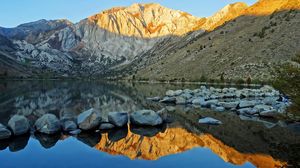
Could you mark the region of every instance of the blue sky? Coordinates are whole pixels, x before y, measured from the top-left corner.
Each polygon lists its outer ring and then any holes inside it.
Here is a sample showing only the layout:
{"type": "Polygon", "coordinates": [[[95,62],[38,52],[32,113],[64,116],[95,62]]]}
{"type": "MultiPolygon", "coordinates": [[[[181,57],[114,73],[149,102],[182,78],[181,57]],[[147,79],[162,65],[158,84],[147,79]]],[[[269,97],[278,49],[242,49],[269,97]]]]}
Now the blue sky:
{"type": "MultiPolygon", "coordinates": [[[[209,16],[226,5],[230,3],[239,2],[239,0],[171,0],[2,0],[0,7],[0,26],[5,27],[14,27],[22,23],[34,21],[41,19],[67,19],[73,22],[78,22],[78,21],[94,14],[98,13],[102,10],[117,6],[128,6],[134,3],[148,3],[152,2],[159,3],[164,6],[175,9],[187,12],[200,17],[205,16],[209,16]]],[[[256,2],[256,0],[242,0],[250,5],[256,2]]]]}

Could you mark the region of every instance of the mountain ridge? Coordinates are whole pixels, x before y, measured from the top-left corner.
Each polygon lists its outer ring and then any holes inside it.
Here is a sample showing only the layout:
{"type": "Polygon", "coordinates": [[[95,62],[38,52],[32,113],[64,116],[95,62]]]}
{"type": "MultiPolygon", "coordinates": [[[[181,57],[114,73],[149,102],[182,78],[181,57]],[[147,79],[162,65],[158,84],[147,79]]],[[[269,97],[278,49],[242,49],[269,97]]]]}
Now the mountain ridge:
{"type": "MultiPolygon", "coordinates": [[[[195,17],[185,12],[170,9],[154,3],[148,4],[134,4],[128,7],[118,7],[106,10],[82,20],[77,23],[72,23],[66,20],[56,20],[50,21],[42,20],[20,25],[15,28],[0,28],[0,35],[5,36],[7,43],[12,43],[7,46],[14,46],[3,51],[2,57],[9,55],[19,64],[23,64],[41,70],[28,73],[40,77],[46,76],[61,77],[90,77],[97,78],[101,77],[118,78],[126,77],[127,79],[135,73],[142,74],[152,73],[149,69],[153,68],[166,73],[174,70],[167,68],[155,67],[153,63],[158,63],[153,59],[160,58],[164,58],[165,65],[175,58],[169,56],[179,49],[192,51],[200,47],[195,45],[193,49],[186,47],[197,41],[202,40],[199,51],[194,53],[198,56],[201,50],[208,50],[207,45],[212,46],[223,47],[215,50],[230,50],[233,54],[237,54],[235,48],[239,44],[235,43],[231,43],[232,47],[224,47],[218,41],[225,38],[234,39],[235,34],[239,34],[240,31],[251,29],[248,27],[238,26],[262,19],[252,19],[250,16],[265,18],[270,16],[260,14],[278,13],[278,10],[293,9],[300,7],[298,1],[294,0],[277,0],[273,3],[269,0],[261,0],[251,6],[240,2],[228,5],[223,8],[210,17],[204,18],[195,17]],[[208,36],[208,44],[204,44],[207,39],[201,39],[208,34],[212,34],[213,38],[208,36]],[[229,24],[238,25],[233,28],[228,27],[229,24]],[[141,64],[137,62],[149,62],[146,64],[141,64]],[[269,4],[274,4],[269,7],[266,6],[269,4]],[[159,54],[154,50],[161,51],[159,54]]],[[[208,62],[195,59],[206,68],[205,70],[197,68],[201,73],[213,74],[214,77],[222,75],[222,72],[215,73],[213,68],[209,73],[206,71],[212,67],[208,62]]],[[[268,28],[275,32],[275,24],[279,24],[273,19],[270,27],[267,23],[260,33],[252,30],[248,32],[262,36],[268,28]]],[[[187,74],[186,67],[181,67],[173,72],[179,70],[182,72],[174,74],[186,74],[177,78],[188,78],[188,80],[199,80],[200,76],[196,79],[191,79],[187,74]]],[[[158,76],[150,79],[159,80],[163,78],[166,80],[172,80],[178,77],[171,75],[173,78],[158,75],[156,73],[149,76],[158,76]]],[[[227,59],[229,55],[222,56],[217,54],[207,54],[212,56],[206,59],[218,58],[221,60],[227,59]]],[[[236,74],[238,78],[248,76],[249,72],[241,76],[241,74],[236,74]]],[[[251,41],[253,37],[249,37],[242,42],[251,41]]],[[[194,60],[193,56],[184,61],[187,62],[194,60]]],[[[223,69],[225,77],[229,70],[223,69]]],[[[254,75],[255,78],[261,79],[261,76],[254,75]]],[[[297,17],[297,11],[294,15],[292,12],[293,17],[297,17]]],[[[248,66],[251,62],[244,62],[248,66]]],[[[179,52],[183,56],[187,54],[179,52]]],[[[11,68],[5,68],[6,72],[11,68]]],[[[20,76],[26,72],[20,72],[20,76]]],[[[247,47],[251,48],[250,42],[247,47]]],[[[228,42],[221,40],[225,44],[228,42]]],[[[236,69],[240,68],[233,66],[236,69]]],[[[245,35],[240,34],[241,37],[245,35]]],[[[232,69],[230,71],[236,71],[232,69]]]]}

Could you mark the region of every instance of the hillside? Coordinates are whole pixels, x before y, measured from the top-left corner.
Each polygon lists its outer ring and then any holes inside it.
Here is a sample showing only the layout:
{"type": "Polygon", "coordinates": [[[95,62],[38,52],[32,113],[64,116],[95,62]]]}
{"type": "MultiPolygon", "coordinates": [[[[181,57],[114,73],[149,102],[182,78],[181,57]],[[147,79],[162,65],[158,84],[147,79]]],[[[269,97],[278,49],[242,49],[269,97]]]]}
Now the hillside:
{"type": "Polygon", "coordinates": [[[269,6],[268,10],[266,10],[266,3],[273,4],[269,1],[263,0],[241,12],[242,15],[228,22],[212,31],[194,33],[162,45],[157,45],[144,55],[148,59],[137,59],[133,65],[126,70],[132,74],[129,78],[134,78],[138,80],[200,81],[211,80],[218,80],[223,79],[228,81],[233,80],[235,81],[248,79],[266,81],[275,79],[278,75],[277,71],[281,68],[283,64],[290,63],[296,54],[300,52],[299,46],[300,42],[300,34],[298,30],[300,26],[300,14],[298,10],[294,10],[295,6],[290,10],[285,10],[290,1],[282,0],[281,5],[269,6]],[[261,15],[266,12],[273,14],[267,15],[261,15]]]}

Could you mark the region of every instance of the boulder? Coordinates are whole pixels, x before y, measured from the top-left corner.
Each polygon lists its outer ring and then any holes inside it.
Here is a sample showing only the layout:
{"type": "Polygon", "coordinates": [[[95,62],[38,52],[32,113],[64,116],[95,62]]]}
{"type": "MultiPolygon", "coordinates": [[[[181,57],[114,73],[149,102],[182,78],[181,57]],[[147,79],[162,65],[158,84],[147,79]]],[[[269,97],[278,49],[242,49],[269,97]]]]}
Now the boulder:
{"type": "Polygon", "coordinates": [[[176,102],[176,98],[174,97],[165,97],[161,100],[159,101],[162,103],[174,103],[175,104],[176,102]]]}
{"type": "Polygon", "coordinates": [[[41,117],[35,122],[35,127],[37,131],[43,133],[48,134],[52,134],[56,133],[61,130],[60,123],[60,122],[55,115],[51,114],[46,114],[41,117]]]}
{"type": "Polygon", "coordinates": [[[239,103],[240,102],[220,102],[219,104],[225,108],[226,109],[233,109],[237,108],[237,107],[239,103]]]}
{"type": "Polygon", "coordinates": [[[214,105],[214,106],[218,104],[220,102],[217,100],[209,100],[205,102],[208,104],[206,105],[210,106],[214,105]]]}
{"type": "Polygon", "coordinates": [[[155,112],[151,110],[139,110],[141,111],[137,111],[130,114],[130,122],[135,125],[155,126],[158,125],[162,124],[163,121],[161,117],[155,112]]]}
{"type": "Polygon", "coordinates": [[[95,128],[99,126],[101,121],[101,116],[99,112],[92,108],[80,114],[77,118],[77,123],[80,129],[85,130],[90,130],[95,128]]]}
{"type": "Polygon", "coordinates": [[[215,107],[215,109],[214,110],[218,112],[222,112],[226,110],[225,109],[224,107],[215,107]]]}
{"type": "Polygon", "coordinates": [[[262,117],[272,117],[270,118],[275,117],[276,117],[280,115],[280,113],[279,113],[274,109],[271,110],[263,111],[258,114],[262,117]]]}
{"type": "Polygon", "coordinates": [[[72,135],[77,135],[81,133],[81,130],[79,129],[78,129],[68,132],[72,135]]]}
{"type": "Polygon", "coordinates": [[[257,103],[256,101],[252,101],[242,100],[241,102],[240,100],[238,107],[241,108],[253,107],[258,104],[257,103]]]}
{"type": "Polygon", "coordinates": [[[177,96],[176,99],[176,104],[181,105],[187,104],[187,102],[186,98],[185,98],[181,96],[177,96]]]}
{"type": "Polygon", "coordinates": [[[67,121],[63,121],[62,124],[62,129],[66,132],[68,132],[73,131],[77,129],[77,124],[73,121],[69,120],[67,121]]]}
{"type": "Polygon", "coordinates": [[[207,117],[199,119],[198,123],[199,122],[201,124],[215,125],[219,125],[223,123],[222,122],[216,119],[210,117],[207,117]]]}
{"type": "Polygon", "coordinates": [[[112,129],[116,126],[110,123],[101,123],[99,129],[102,130],[112,129]]]}
{"type": "Polygon", "coordinates": [[[243,109],[239,109],[238,112],[238,113],[243,115],[246,114],[250,115],[254,115],[260,113],[256,110],[258,109],[250,108],[241,108],[243,109]]]}
{"type": "Polygon", "coordinates": [[[150,97],[148,98],[147,99],[147,100],[157,102],[161,100],[161,98],[159,97],[150,97]]]}
{"type": "Polygon", "coordinates": [[[272,106],[264,105],[257,105],[253,107],[255,108],[253,109],[255,109],[259,112],[272,110],[274,108],[272,106]]]}
{"type": "Polygon", "coordinates": [[[0,140],[7,139],[11,137],[11,133],[4,125],[0,124],[0,140]]]}
{"type": "Polygon", "coordinates": [[[270,105],[272,106],[273,105],[277,103],[278,97],[267,97],[262,100],[263,104],[270,105]]]}
{"type": "Polygon", "coordinates": [[[170,97],[175,96],[175,92],[172,90],[168,90],[165,95],[170,97]]]}
{"type": "Polygon", "coordinates": [[[8,125],[8,127],[12,130],[13,134],[17,136],[20,135],[24,134],[29,132],[30,129],[30,125],[28,119],[26,117],[19,115],[15,115],[9,120],[8,125]]]}
{"type": "Polygon", "coordinates": [[[108,115],[108,121],[118,127],[124,127],[122,126],[127,125],[128,121],[128,113],[126,112],[109,112],[108,115]]]}

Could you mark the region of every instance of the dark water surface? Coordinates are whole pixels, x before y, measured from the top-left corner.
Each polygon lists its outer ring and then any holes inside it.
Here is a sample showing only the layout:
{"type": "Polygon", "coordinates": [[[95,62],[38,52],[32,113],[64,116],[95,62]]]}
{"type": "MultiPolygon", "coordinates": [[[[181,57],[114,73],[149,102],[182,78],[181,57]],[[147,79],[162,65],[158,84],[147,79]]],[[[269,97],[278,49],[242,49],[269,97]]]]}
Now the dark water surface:
{"type": "Polygon", "coordinates": [[[295,167],[300,166],[300,134],[281,123],[284,121],[253,119],[241,118],[237,115],[230,112],[215,112],[205,109],[199,109],[187,106],[166,107],[162,104],[146,101],[146,97],[163,96],[168,89],[182,89],[187,88],[194,89],[200,86],[193,85],[147,84],[117,83],[109,83],[74,81],[0,81],[0,123],[6,125],[11,116],[18,114],[25,115],[33,125],[36,119],[46,113],[54,113],[58,118],[67,113],[75,116],[92,107],[100,110],[105,118],[108,112],[115,111],[131,111],[146,109],[158,110],[165,108],[169,109],[168,115],[174,122],[159,127],[151,128],[126,128],[104,132],[82,133],[76,136],[61,134],[49,136],[33,133],[23,136],[13,138],[7,141],[0,141],[0,167],[8,168],[23,167],[70,167],[74,168],[81,167],[149,167],[238,167],[283,167],[290,166],[295,167]],[[225,124],[218,126],[197,125],[198,118],[208,116],[221,120],[225,124]]]}

